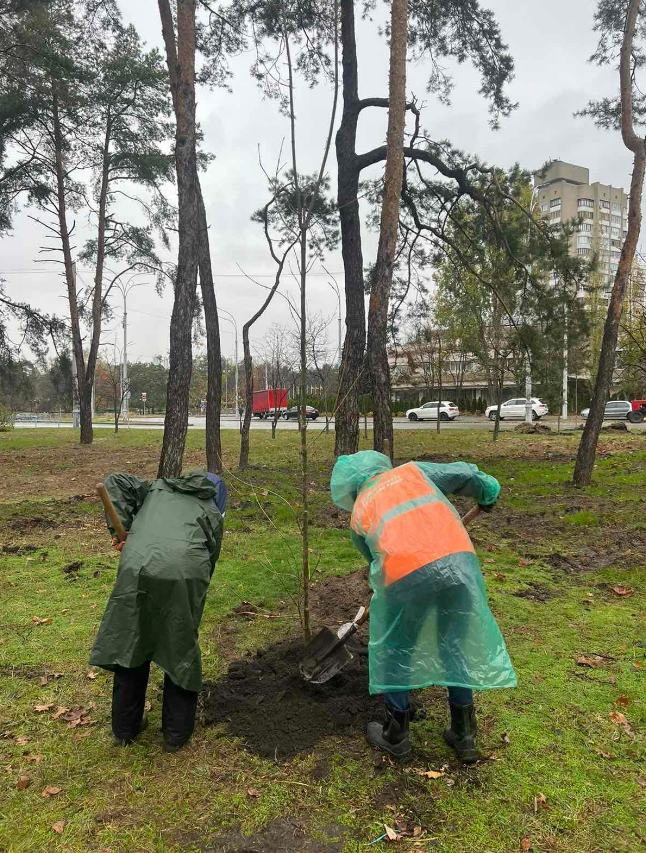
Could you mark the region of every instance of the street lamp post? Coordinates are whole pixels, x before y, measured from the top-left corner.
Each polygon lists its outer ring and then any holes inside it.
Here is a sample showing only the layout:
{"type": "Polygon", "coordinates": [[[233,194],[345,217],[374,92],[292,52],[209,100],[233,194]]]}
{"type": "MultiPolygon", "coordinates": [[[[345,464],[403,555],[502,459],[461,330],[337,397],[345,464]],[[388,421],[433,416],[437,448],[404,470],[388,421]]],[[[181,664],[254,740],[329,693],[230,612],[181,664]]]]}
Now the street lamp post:
{"type": "Polygon", "coordinates": [[[137,283],[132,283],[137,276],[148,274],[146,273],[136,273],[125,282],[117,281],[116,286],[121,292],[123,299],[123,348],[122,357],[121,380],[122,414],[127,423],[129,419],[129,400],[130,396],[128,388],[127,335],[127,297],[134,288],[147,284],[147,282],[137,283]]]}
{"type": "Polygon", "coordinates": [[[239,412],[239,370],[238,347],[238,328],[234,315],[222,308],[218,307],[218,314],[222,313],[228,316],[221,318],[230,322],[231,322],[234,327],[235,335],[234,355],[235,361],[235,407],[239,412]]]}

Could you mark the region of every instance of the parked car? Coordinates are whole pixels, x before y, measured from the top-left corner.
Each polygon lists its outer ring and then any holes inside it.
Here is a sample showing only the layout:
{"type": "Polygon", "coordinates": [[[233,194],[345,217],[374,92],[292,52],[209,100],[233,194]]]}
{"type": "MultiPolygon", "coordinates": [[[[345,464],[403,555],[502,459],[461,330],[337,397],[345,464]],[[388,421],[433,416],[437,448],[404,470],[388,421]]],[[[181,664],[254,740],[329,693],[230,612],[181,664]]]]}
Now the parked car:
{"type": "MultiPolygon", "coordinates": [[[[283,414],[283,418],[286,420],[299,418],[300,410],[300,406],[295,406],[288,409],[283,414]]],[[[311,406],[306,406],[306,418],[315,421],[319,416],[319,411],[311,406]]]]}
{"type": "MultiPolygon", "coordinates": [[[[628,420],[634,423],[639,423],[644,419],[644,415],[642,411],[633,409],[632,403],[628,401],[610,401],[606,403],[604,414],[604,420],[616,419],[621,420],[628,420]]],[[[581,416],[586,420],[591,409],[587,408],[581,411],[581,416]]]]}
{"type": "Polygon", "coordinates": [[[453,403],[449,401],[441,401],[441,405],[436,401],[425,403],[419,407],[411,409],[406,412],[406,416],[410,421],[433,420],[437,420],[438,414],[438,404],[439,406],[439,416],[441,421],[452,421],[459,417],[459,408],[453,403]]]}
{"type": "MultiPolygon", "coordinates": [[[[526,406],[527,398],[515,398],[507,401],[502,404],[500,412],[500,420],[513,418],[524,419],[526,414],[526,406]]],[[[549,410],[547,405],[537,398],[531,398],[532,406],[532,419],[535,421],[548,414],[549,410]]],[[[485,411],[485,415],[492,421],[496,421],[497,405],[491,405],[485,411]]]]}
{"type": "Polygon", "coordinates": [[[15,415],[15,421],[38,421],[39,417],[38,414],[34,413],[24,412],[20,412],[15,415]]]}

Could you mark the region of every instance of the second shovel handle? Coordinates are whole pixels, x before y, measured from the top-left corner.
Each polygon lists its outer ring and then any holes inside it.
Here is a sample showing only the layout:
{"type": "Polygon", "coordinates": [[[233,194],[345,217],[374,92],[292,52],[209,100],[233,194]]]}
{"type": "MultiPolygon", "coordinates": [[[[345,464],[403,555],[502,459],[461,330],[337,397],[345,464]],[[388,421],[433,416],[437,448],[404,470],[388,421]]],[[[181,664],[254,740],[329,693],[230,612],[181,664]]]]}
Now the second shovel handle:
{"type": "Polygon", "coordinates": [[[117,513],[104,484],[100,482],[96,488],[97,493],[100,497],[109,520],[117,536],[121,542],[125,542],[127,537],[127,533],[117,513]]]}

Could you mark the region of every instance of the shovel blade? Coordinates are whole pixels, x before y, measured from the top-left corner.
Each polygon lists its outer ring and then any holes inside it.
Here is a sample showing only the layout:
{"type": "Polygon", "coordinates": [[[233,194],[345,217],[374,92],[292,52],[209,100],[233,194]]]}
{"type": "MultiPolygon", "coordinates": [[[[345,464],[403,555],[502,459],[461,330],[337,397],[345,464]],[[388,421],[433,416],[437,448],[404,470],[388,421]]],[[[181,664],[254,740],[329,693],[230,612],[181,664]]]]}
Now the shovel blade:
{"type": "Polygon", "coordinates": [[[300,668],[301,674],[305,680],[313,684],[322,684],[328,681],[344,668],[349,663],[353,660],[353,655],[345,646],[341,646],[322,660],[316,661],[309,659],[302,662],[300,668]]]}

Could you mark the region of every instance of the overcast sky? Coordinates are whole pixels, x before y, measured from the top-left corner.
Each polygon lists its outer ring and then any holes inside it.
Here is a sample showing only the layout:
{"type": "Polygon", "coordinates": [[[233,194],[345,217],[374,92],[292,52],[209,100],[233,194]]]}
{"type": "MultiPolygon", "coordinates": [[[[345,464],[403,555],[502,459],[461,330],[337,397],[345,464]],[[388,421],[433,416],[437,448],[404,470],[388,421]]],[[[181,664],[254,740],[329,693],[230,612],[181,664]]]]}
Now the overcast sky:
{"type": "MultiPolygon", "coordinates": [[[[516,76],[508,93],[520,106],[496,133],[488,129],[486,105],[478,95],[479,79],[467,65],[456,69],[453,105],[446,109],[427,96],[423,124],[435,139],[445,138],[490,163],[507,168],[518,160],[524,168],[537,169],[548,159],[557,158],[590,168],[591,180],[628,188],[632,162],[618,134],[595,129],[591,122],[571,116],[591,98],[615,93],[619,76],[614,69],[601,69],[586,63],[597,41],[591,27],[595,0],[544,0],[540,3],[489,0],[516,61],[516,76]]],[[[209,219],[212,257],[219,305],[234,315],[240,327],[259,305],[263,291],[243,277],[238,266],[269,283],[274,271],[259,226],[250,222],[250,214],[267,200],[266,181],[258,164],[258,146],[267,167],[273,168],[289,127],[272,102],[264,101],[249,75],[250,53],[234,59],[233,92],[203,90],[199,94],[198,115],[205,134],[205,147],[217,157],[201,180],[209,219]]],[[[62,282],[53,271],[35,265],[44,232],[23,213],[16,218],[13,236],[0,240],[0,273],[8,281],[7,291],[48,311],[65,314],[62,282]]],[[[168,351],[168,319],[172,309],[172,293],[158,297],[152,286],[137,288],[129,299],[129,359],[148,359],[168,351]]],[[[300,168],[311,172],[318,166],[331,105],[331,92],[327,85],[311,91],[301,82],[296,93],[297,126],[300,168]]],[[[376,23],[361,23],[358,28],[361,96],[386,96],[388,50],[377,33],[376,23]]],[[[156,0],[120,1],[125,21],[132,22],[149,45],[162,46],[156,0]]],[[[374,109],[362,113],[359,151],[384,143],[387,112],[374,109]]],[[[310,310],[336,316],[336,300],[322,269],[314,269],[310,287],[310,310]]],[[[272,323],[289,323],[285,302],[278,298],[254,328],[252,337],[259,342],[272,323]]],[[[410,64],[407,91],[423,99],[428,70],[421,64],[410,64]]],[[[223,355],[233,357],[234,339],[232,324],[222,321],[223,355]]],[[[115,319],[102,339],[113,340],[117,328],[120,340],[121,307],[115,299],[115,319]]],[[[344,283],[339,252],[327,258],[326,267],[344,283]]],[[[377,239],[367,234],[364,244],[364,262],[374,261],[377,239]]],[[[333,153],[329,167],[334,187],[336,175],[333,153]]],[[[84,281],[91,282],[92,272],[81,272],[84,281]]]]}

